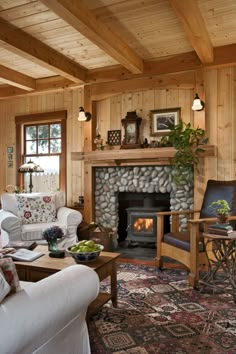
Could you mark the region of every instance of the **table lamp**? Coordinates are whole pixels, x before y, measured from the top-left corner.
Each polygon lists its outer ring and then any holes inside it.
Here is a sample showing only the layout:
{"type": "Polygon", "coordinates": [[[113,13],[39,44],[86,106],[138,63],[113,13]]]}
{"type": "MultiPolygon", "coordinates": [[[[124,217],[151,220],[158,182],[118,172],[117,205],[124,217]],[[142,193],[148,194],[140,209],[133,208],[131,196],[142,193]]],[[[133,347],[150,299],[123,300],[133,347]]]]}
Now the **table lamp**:
{"type": "Polygon", "coordinates": [[[29,188],[31,194],[32,192],[33,187],[32,180],[32,173],[37,173],[44,172],[44,171],[41,166],[38,165],[33,162],[34,161],[29,160],[29,161],[23,164],[18,168],[18,172],[21,173],[29,173],[30,175],[30,179],[29,188]]]}

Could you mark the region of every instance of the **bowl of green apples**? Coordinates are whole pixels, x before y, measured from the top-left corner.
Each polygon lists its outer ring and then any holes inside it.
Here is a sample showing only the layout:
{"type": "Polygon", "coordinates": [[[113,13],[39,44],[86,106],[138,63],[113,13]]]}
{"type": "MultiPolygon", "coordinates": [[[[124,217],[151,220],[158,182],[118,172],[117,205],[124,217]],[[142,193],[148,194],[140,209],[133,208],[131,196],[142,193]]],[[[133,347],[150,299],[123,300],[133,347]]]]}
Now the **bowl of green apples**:
{"type": "Polygon", "coordinates": [[[93,261],[98,257],[100,253],[104,248],[104,246],[96,243],[94,240],[83,240],[67,248],[67,252],[73,257],[77,264],[78,263],[85,262],[89,262],[93,261]]]}

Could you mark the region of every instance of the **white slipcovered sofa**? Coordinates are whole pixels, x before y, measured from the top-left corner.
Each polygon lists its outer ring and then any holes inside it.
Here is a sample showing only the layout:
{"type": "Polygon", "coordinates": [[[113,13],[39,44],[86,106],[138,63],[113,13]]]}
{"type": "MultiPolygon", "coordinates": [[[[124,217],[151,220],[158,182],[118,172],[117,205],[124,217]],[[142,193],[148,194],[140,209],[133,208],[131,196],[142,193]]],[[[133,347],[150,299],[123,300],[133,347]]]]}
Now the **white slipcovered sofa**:
{"type": "Polygon", "coordinates": [[[36,283],[30,283],[22,290],[5,298],[0,305],[0,354],[90,354],[90,348],[88,332],[86,322],[86,312],[89,305],[97,296],[99,291],[99,280],[96,272],[87,266],[81,265],[73,265],[36,283]]]}
{"type": "Polygon", "coordinates": [[[0,222],[2,243],[5,245],[10,241],[21,240],[25,241],[32,240],[42,240],[42,234],[45,229],[55,225],[62,228],[65,238],[64,246],[67,247],[71,245],[77,241],[77,226],[82,222],[82,214],[78,211],[65,207],[64,197],[64,193],[60,192],[56,192],[54,193],[24,193],[26,194],[4,193],[1,196],[1,200],[2,210],[0,210],[0,222]]]}

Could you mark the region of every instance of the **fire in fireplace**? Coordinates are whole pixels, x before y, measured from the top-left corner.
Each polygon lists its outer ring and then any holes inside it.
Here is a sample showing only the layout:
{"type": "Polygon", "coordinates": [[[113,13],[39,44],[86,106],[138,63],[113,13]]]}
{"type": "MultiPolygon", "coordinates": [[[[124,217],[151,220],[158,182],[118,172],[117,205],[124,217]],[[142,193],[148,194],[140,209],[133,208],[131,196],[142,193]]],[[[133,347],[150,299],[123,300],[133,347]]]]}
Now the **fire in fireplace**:
{"type": "MultiPolygon", "coordinates": [[[[168,211],[168,207],[160,206],[158,207],[131,207],[126,209],[127,215],[127,236],[126,240],[136,242],[151,243],[155,243],[156,241],[157,218],[156,213],[159,211],[168,211]]],[[[165,220],[165,227],[167,228],[169,224],[168,220],[165,220]]]]}

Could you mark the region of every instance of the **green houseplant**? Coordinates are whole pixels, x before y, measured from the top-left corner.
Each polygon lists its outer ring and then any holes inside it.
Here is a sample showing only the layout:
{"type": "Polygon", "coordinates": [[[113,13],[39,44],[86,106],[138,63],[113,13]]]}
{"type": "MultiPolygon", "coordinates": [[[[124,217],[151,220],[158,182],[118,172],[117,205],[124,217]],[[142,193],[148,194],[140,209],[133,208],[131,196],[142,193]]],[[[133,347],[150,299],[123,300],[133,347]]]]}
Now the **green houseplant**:
{"type": "Polygon", "coordinates": [[[220,200],[213,201],[209,206],[210,209],[214,210],[214,211],[216,214],[217,218],[220,223],[225,222],[227,221],[228,215],[230,211],[230,207],[227,201],[223,199],[218,199],[220,200]]]}
{"type": "Polygon", "coordinates": [[[198,167],[200,155],[204,150],[201,147],[201,145],[206,144],[208,140],[205,136],[205,131],[199,127],[195,128],[191,127],[190,123],[185,124],[182,120],[176,125],[170,125],[170,132],[161,139],[161,146],[173,146],[176,150],[173,161],[176,170],[176,174],[174,177],[174,181],[177,183],[184,183],[188,178],[191,174],[194,167],[198,173],[199,172],[198,167]]]}

